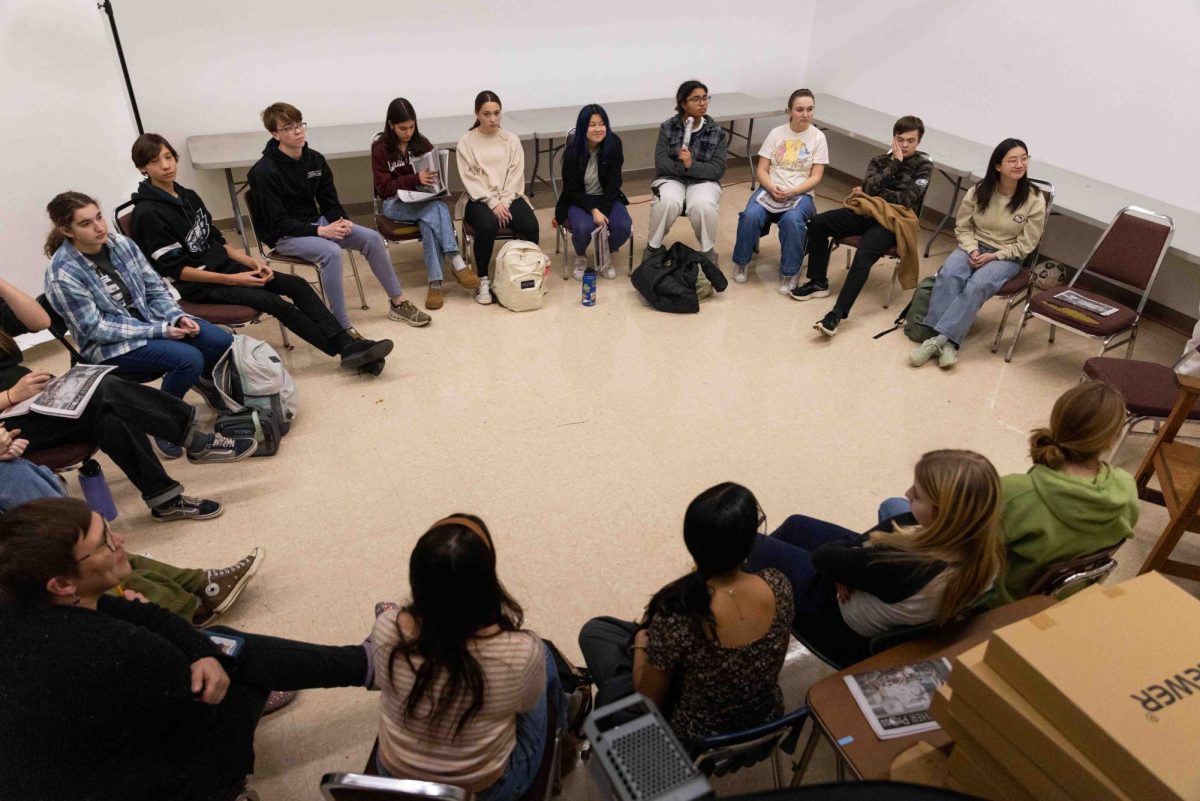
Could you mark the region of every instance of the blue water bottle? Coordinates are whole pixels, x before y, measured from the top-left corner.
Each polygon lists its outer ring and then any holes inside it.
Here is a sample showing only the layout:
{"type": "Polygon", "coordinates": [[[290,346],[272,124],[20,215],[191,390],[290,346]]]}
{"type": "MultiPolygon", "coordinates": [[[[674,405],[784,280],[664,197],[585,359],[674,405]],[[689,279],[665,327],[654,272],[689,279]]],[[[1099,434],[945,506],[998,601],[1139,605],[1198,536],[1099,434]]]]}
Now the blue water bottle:
{"type": "Polygon", "coordinates": [[[87,503],[92,510],[100,514],[108,521],[114,520],[118,515],[114,500],[100,466],[94,459],[88,459],[79,469],[79,482],[87,503]]]}
{"type": "Polygon", "coordinates": [[[594,306],[596,303],[596,297],[597,275],[594,269],[589,266],[585,272],[582,281],[582,305],[587,306],[594,306]]]}

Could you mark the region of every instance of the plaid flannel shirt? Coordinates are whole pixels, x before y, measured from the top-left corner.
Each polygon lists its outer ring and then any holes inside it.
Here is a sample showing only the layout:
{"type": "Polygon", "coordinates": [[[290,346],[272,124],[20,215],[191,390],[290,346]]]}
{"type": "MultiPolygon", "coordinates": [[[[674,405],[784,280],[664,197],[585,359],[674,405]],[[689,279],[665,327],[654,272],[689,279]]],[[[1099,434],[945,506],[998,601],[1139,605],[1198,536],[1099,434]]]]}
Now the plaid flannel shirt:
{"type": "Polygon", "coordinates": [[[44,290],[51,305],[65,320],[83,357],[90,363],[100,363],[143,346],[150,340],[167,338],[166,329],[185,315],[174,299],[165,281],[150,265],[132,240],[110,231],[108,242],[111,261],[130,291],[130,306],[141,314],[144,321],[130,315],[129,310],[112,299],[102,283],[94,263],[81,253],[68,241],[63,243],[55,253],[44,278],[44,290]]]}

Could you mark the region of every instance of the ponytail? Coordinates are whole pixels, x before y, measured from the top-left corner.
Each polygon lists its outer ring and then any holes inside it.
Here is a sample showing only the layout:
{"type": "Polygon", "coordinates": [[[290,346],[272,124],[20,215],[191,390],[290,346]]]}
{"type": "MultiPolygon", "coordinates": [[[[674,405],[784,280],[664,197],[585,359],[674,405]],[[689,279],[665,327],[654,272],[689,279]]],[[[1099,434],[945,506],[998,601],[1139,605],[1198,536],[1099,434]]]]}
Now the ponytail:
{"type": "Polygon", "coordinates": [[[1049,427],[1038,428],[1030,434],[1030,457],[1034,463],[1058,470],[1067,462],[1086,463],[1100,458],[1111,445],[1125,424],[1127,411],[1124,401],[1119,392],[1108,384],[1092,381],[1071,388],[1058,398],[1053,408],[1049,427]]]}
{"type": "Polygon", "coordinates": [[[1034,464],[1042,465],[1058,471],[1068,460],[1067,454],[1059,444],[1055,441],[1049,428],[1040,428],[1033,431],[1030,438],[1030,457],[1034,464]]]}
{"type": "Polygon", "coordinates": [[[96,201],[88,195],[74,191],[68,191],[55,196],[47,205],[46,209],[53,226],[47,236],[43,251],[47,258],[52,258],[67,238],[62,232],[62,228],[70,227],[75,211],[90,205],[99,205],[96,201]]]}

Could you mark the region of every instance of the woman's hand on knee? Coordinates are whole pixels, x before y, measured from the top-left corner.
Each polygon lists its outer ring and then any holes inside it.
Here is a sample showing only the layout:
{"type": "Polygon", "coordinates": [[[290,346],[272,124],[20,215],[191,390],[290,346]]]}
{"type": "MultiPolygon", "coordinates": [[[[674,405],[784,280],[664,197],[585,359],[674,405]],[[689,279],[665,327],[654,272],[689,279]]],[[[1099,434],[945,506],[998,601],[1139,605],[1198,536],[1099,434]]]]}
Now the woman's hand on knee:
{"type": "Polygon", "coordinates": [[[224,699],[230,683],[229,677],[217,659],[213,657],[206,657],[195,661],[191,665],[191,691],[198,701],[209,704],[218,704],[224,699]]]}

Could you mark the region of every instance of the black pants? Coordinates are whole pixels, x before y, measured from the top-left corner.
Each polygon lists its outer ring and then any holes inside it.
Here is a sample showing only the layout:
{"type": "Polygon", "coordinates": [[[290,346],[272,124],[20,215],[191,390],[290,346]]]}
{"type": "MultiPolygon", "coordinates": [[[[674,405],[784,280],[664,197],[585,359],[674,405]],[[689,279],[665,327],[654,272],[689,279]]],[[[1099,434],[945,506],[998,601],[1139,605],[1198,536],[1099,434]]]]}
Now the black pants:
{"type": "Polygon", "coordinates": [[[589,620],[581,629],[578,640],[585,663],[596,684],[597,690],[595,705],[599,707],[630,695],[634,692],[632,672],[632,654],[631,645],[638,628],[635,623],[612,617],[599,617],[589,620]]]}
{"type": "Polygon", "coordinates": [[[157,389],[121,379],[109,374],[101,382],[80,418],[74,419],[31,413],[6,419],[8,430],[21,429],[21,437],[29,440],[29,452],[71,442],[93,443],[116,464],[139,490],[147,504],[152,507],[167,502],[182,493],[183,487],[168,475],[149,444],[146,434],[180,445],[186,444],[195,413],[190,405],[157,389]]]}
{"type": "MultiPolygon", "coordinates": [[[[488,277],[488,267],[491,260],[496,238],[500,225],[493,211],[485,203],[469,199],[464,210],[464,220],[474,228],[474,258],[476,270],[479,276],[484,278],[488,277]]],[[[512,219],[508,226],[519,239],[535,243],[539,242],[539,224],[532,208],[524,198],[518,198],[509,205],[512,219]]]]}
{"type": "Polygon", "coordinates": [[[196,303],[243,305],[274,316],[288,329],[313,346],[330,356],[336,356],[340,351],[337,342],[345,331],[307,281],[300,277],[285,273],[275,272],[271,280],[261,287],[249,287],[193,282],[177,282],[176,286],[183,300],[196,303]]]}
{"type": "Polygon", "coordinates": [[[861,216],[848,209],[840,208],[817,214],[808,221],[808,280],[828,283],[828,266],[832,244],[831,239],[848,236],[861,236],[860,243],[834,307],[845,318],[865,284],[871,268],[885,252],[897,243],[894,234],[870,218],[861,216]]]}

